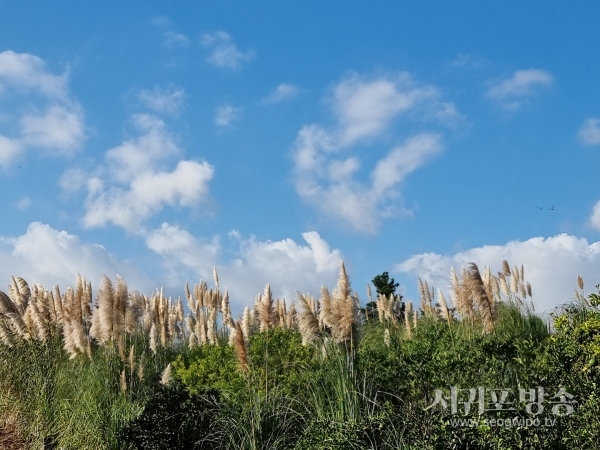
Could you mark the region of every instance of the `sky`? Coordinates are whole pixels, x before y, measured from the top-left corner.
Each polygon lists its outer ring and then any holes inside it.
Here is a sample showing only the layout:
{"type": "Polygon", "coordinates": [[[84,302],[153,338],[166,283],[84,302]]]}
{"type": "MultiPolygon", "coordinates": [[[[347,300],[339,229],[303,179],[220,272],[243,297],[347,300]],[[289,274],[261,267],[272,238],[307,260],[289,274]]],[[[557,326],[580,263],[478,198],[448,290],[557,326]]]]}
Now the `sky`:
{"type": "Polygon", "coordinates": [[[499,272],[503,260],[524,268],[538,313],[547,312],[573,298],[578,274],[584,278],[586,294],[600,281],[600,35],[598,2],[443,1],[210,1],[48,2],[25,0],[0,3],[0,278],[0,290],[16,275],[47,287],[73,285],[79,272],[97,287],[102,276],[123,276],[130,288],[149,295],[161,286],[171,296],[183,295],[184,282],[210,281],[216,265],[221,287],[228,289],[236,314],[270,283],[275,296],[293,300],[296,291],[318,295],[321,284],[334,288],[342,259],[362,303],[366,303],[366,285],[385,270],[399,283],[406,300],[418,300],[417,277],[448,293],[449,270],[473,262],[499,272]]]}

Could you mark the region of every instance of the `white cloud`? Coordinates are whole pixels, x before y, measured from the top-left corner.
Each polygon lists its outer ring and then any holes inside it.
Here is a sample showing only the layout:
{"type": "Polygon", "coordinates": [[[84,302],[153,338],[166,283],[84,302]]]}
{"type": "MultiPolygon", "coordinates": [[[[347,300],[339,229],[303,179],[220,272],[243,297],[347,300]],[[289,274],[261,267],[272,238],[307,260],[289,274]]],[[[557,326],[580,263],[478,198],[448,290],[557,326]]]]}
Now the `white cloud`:
{"type": "Polygon", "coordinates": [[[286,298],[290,302],[294,299],[295,291],[308,292],[318,296],[321,285],[333,287],[338,277],[339,263],[342,258],[340,250],[331,250],[327,242],[322,239],[316,231],[302,233],[303,240],[309,245],[300,245],[290,238],[278,241],[258,241],[253,237],[240,241],[239,258],[228,264],[218,266],[223,285],[228,285],[235,297],[240,299],[242,305],[251,302],[267,283],[271,284],[274,295],[286,298]]]}
{"type": "Polygon", "coordinates": [[[16,205],[19,210],[26,210],[31,204],[31,200],[28,196],[21,198],[17,203],[16,205]]]}
{"type": "Polygon", "coordinates": [[[354,75],[345,79],[334,87],[332,105],[340,125],[339,132],[340,145],[345,146],[351,145],[359,140],[379,135],[388,128],[391,122],[397,115],[428,103],[439,103],[439,93],[437,89],[431,86],[417,86],[410,75],[403,73],[394,78],[382,77],[370,80],[354,75]]]}
{"type": "Polygon", "coordinates": [[[60,155],[69,155],[74,151],[80,149],[86,136],[82,109],[75,100],[70,97],[68,90],[68,74],[55,75],[48,71],[43,60],[34,55],[5,51],[0,54],[0,92],[5,96],[10,96],[13,106],[8,117],[2,124],[13,133],[13,136],[0,136],[0,165],[6,166],[29,147],[45,150],[53,150],[60,155]]]}
{"type": "Polygon", "coordinates": [[[19,140],[13,139],[0,135],[0,167],[4,166],[8,166],[20,153],[22,149],[22,145],[19,140]]]}
{"type": "Polygon", "coordinates": [[[240,51],[229,34],[224,31],[218,31],[214,33],[206,33],[201,36],[200,40],[200,44],[209,50],[210,53],[206,60],[210,63],[218,67],[232,69],[237,69],[244,63],[250,61],[254,56],[253,52],[248,50],[244,52],[240,51]]]}
{"type": "Polygon", "coordinates": [[[316,124],[306,125],[299,132],[292,150],[294,162],[294,180],[296,189],[301,198],[325,215],[339,221],[358,232],[375,233],[383,218],[410,213],[402,207],[399,188],[409,174],[428,161],[442,150],[441,136],[432,132],[418,134],[397,145],[377,162],[366,183],[356,179],[362,166],[360,156],[341,157],[337,154],[356,145],[382,136],[390,127],[394,119],[401,114],[410,114],[422,120],[448,124],[461,119],[453,104],[440,101],[440,93],[435,87],[418,85],[406,72],[395,76],[382,76],[372,79],[351,75],[332,88],[331,104],[338,124],[331,131],[316,124]]]}
{"type": "Polygon", "coordinates": [[[140,173],[133,178],[128,189],[113,187],[104,192],[89,195],[85,205],[86,211],[83,221],[84,227],[97,227],[112,223],[134,233],[142,232],[141,222],[149,218],[166,206],[195,207],[206,201],[209,193],[208,183],[213,178],[214,168],[205,162],[200,163],[195,161],[180,161],[173,172],[157,172],[149,171],[140,173]]]}
{"type": "Polygon", "coordinates": [[[181,228],[164,223],[161,227],[148,235],[147,246],[165,258],[173,285],[182,285],[186,280],[185,276],[194,276],[206,280],[212,280],[212,266],[217,265],[221,287],[228,289],[238,313],[245,306],[251,305],[256,295],[269,282],[275,296],[286,298],[290,302],[294,300],[295,291],[308,292],[318,295],[321,285],[334,286],[337,279],[339,264],[342,256],[339,250],[331,250],[328,244],[314,231],[303,233],[302,236],[307,245],[300,245],[290,238],[278,241],[259,241],[253,236],[247,239],[241,238],[237,232],[230,233],[236,247],[237,259],[219,264],[218,259],[220,247],[216,237],[210,242],[200,241],[181,228]]]}
{"type": "Polygon", "coordinates": [[[16,53],[12,51],[5,51],[0,53],[0,87],[8,86],[16,89],[33,90],[37,91],[49,97],[64,99],[67,97],[67,87],[68,77],[66,73],[62,75],[53,75],[47,71],[44,61],[38,57],[34,55],[23,53],[16,53]]]}
{"type": "Polygon", "coordinates": [[[270,94],[262,99],[262,104],[272,104],[279,103],[285,101],[290,100],[297,96],[301,91],[299,87],[291,84],[282,83],[275,88],[270,94]]]}
{"type": "Polygon", "coordinates": [[[172,86],[165,88],[161,88],[156,86],[151,90],[142,90],[139,92],[138,97],[141,103],[148,108],[158,113],[172,115],[178,114],[182,107],[185,97],[185,91],[181,88],[176,88],[172,86]]]}
{"type": "Polygon", "coordinates": [[[192,270],[195,275],[206,279],[211,278],[213,268],[216,264],[220,249],[219,238],[214,238],[211,242],[198,240],[188,232],[178,226],[163,223],[161,227],[150,232],[146,238],[146,245],[152,250],[165,258],[165,267],[167,271],[167,277],[169,284],[174,286],[181,285],[184,281],[181,277],[181,266],[192,270]]]}
{"type": "Polygon", "coordinates": [[[555,80],[549,72],[537,69],[528,69],[526,70],[517,70],[512,77],[494,83],[487,92],[487,97],[494,101],[498,102],[504,109],[513,110],[520,108],[526,99],[535,95],[542,89],[551,87],[555,80]]]}
{"type": "MultiPolygon", "coordinates": [[[[302,198],[312,205],[324,215],[340,221],[356,231],[369,234],[375,233],[382,219],[390,216],[410,213],[393,201],[399,198],[398,187],[410,173],[425,163],[442,150],[440,136],[424,133],[408,139],[402,144],[393,148],[385,157],[380,160],[370,174],[370,184],[364,184],[352,177],[358,169],[358,161],[353,158],[342,160],[326,159],[321,167],[327,170],[322,173],[317,170],[298,172],[295,183],[297,191],[302,198]]],[[[307,151],[296,148],[299,153],[307,151]]]]}
{"type": "Polygon", "coordinates": [[[71,168],[63,173],[59,181],[64,194],[71,194],[86,187],[87,197],[84,204],[85,212],[82,222],[85,227],[99,227],[111,223],[125,229],[131,233],[145,234],[143,222],[159,212],[165,207],[195,208],[206,202],[209,197],[209,183],[214,173],[214,168],[205,161],[180,160],[172,171],[164,170],[166,162],[182,153],[177,144],[174,136],[169,133],[163,121],[149,114],[135,114],[133,118],[133,125],[140,134],[107,151],[104,164],[98,165],[95,172],[89,173],[78,167],[71,168]]]}
{"type": "Polygon", "coordinates": [[[86,184],[89,175],[80,168],[70,168],[65,171],[61,176],[58,183],[63,193],[68,194],[72,194],[82,189],[86,184]]]}
{"type": "Polygon", "coordinates": [[[24,277],[30,284],[41,283],[47,290],[58,284],[64,292],[68,286],[74,286],[78,272],[92,282],[92,287],[97,289],[100,284],[101,275],[105,274],[113,279],[118,274],[122,275],[131,289],[136,289],[149,294],[156,286],[144,275],[139,272],[132,264],[117,258],[100,245],[82,242],[78,236],[54,229],[48,225],[33,221],[29,226],[25,234],[15,237],[0,237],[0,279],[8,285],[11,275],[24,277]]]}
{"type": "Polygon", "coordinates": [[[585,239],[566,234],[560,234],[549,238],[537,237],[524,241],[511,241],[504,245],[492,245],[474,248],[451,255],[442,255],[434,253],[427,253],[415,255],[394,267],[395,271],[406,273],[429,280],[429,284],[448,292],[450,267],[454,266],[456,271],[473,260],[481,269],[486,265],[491,265],[492,273],[500,272],[503,259],[514,265],[525,265],[525,279],[531,282],[533,290],[533,301],[538,312],[550,311],[556,306],[564,303],[573,298],[573,291],[576,286],[577,276],[581,275],[586,281],[588,293],[592,292],[591,286],[600,282],[600,242],[590,243],[585,239]]]}
{"type": "Polygon", "coordinates": [[[600,119],[592,118],[588,118],[583,124],[578,133],[578,136],[581,143],[588,146],[600,145],[600,119]]]}
{"type": "Polygon", "coordinates": [[[183,48],[188,47],[190,42],[188,37],[182,33],[178,33],[170,31],[164,32],[163,46],[167,48],[172,48],[179,47],[183,48]]]}
{"type": "Polygon", "coordinates": [[[154,168],[157,163],[180,153],[174,136],[169,133],[165,123],[154,116],[147,114],[135,114],[132,119],[134,127],[143,134],[132,139],[126,140],[118,146],[106,151],[106,160],[111,177],[118,183],[127,183],[138,174],[154,168]]]}
{"type": "Polygon", "coordinates": [[[298,243],[291,239],[259,241],[253,236],[246,239],[240,237],[238,233],[230,233],[236,258],[232,260],[221,262],[222,252],[218,237],[207,240],[198,239],[182,228],[166,223],[146,235],[146,246],[163,257],[164,271],[159,281],[151,280],[127,261],[120,260],[101,245],[81,241],[79,237],[38,222],[32,222],[25,234],[15,237],[0,236],[0,278],[8,284],[12,275],[21,276],[30,283],[42,283],[47,289],[58,284],[63,292],[76,281],[77,273],[82,273],[97,290],[103,273],[113,279],[118,274],[123,276],[130,289],[149,294],[163,283],[181,293],[185,282],[195,283],[200,279],[209,280],[212,285],[212,270],[216,265],[219,275],[221,287],[229,291],[236,315],[242,312],[243,307],[251,305],[257,293],[262,291],[266,284],[270,283],[275,297],[286,298],[289,305],[294,299],[296,290],[319,295],[321,285],[334,287],[338,276],[339,263],[342,258],[340,250],[332,250],[326,241],[314,231],[301,234],[305,243],[298,243]]]}
{"type": "Polygon", "coordinates": [[[589,220],[590,220],[590,225],[597,230],[600,231],[600,201],[598,201],[595,205],[589,220]]]}
{"type": "Polygon", "coordinates": [[[427,134],[422,134],[413,137],[406,141],[403,145],[395,147],[382,159],[377,164],[372,173],[373,186],[372,188],[377,197],[384,195],[384,193],[405,179],[407,175],[426,163],[429,159],[441,151],[442,147],[438,136],[427,134]]]}
{"type": "Polygon", "coordinates": [[[215,124],[221,128],[225,128],[231,126],[233,121],[239,118],[241,111],[241,109],[229,104],[225,104],[216,108],[215,117],[215,124]]]}
{"type": "Polygon", "coordinates": [[[84,126],[82,114],[76,109],[68,109],[62,106],[54,105],[43,115],[24,115],[20,120],[22,128],[23,141],[27,144],[32,146],[44,148],[53,148],[68,154],[75,150],[80,148],[85,138],[84,126]]]}

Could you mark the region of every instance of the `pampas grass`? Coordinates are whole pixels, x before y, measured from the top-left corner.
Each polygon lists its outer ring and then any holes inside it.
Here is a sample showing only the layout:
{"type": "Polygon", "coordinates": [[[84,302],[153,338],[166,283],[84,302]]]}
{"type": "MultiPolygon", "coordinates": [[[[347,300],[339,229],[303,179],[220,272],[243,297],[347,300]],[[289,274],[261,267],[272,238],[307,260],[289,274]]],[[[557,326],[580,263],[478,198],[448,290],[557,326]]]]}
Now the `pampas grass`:
{"type": "Polygon", "coordinates": [[[302,335],[302,342],[304,346],[315,341],[318,339],[321,331],[319,323],[319,302],[309,295],[308,294],[304,295],[298,292],[295,295],[300,309],[298,321],[299,330],[302,335]]]}
{"type": "Polygon", "coordinates": [[[270,329],[273,325],[275,312],[274,311],[272,294],[270,284],[267,284],[264,290],[264,294],[260,295],[257,299],[255,307],[258,316],[260,327],[260,331],[266,331],[270,329]]]}
{"type": "Polygon", "coordinates": [[[485,332],[490,332],[494,330],[494,322],[496,315],[493,299],[489,297],[477,265],[472,262],[469,266],[469,282],[471,290],[471,294],[475,304],[480,312],[485,332]]]}
{"type": "Polygon", "coordinates": [[[357,296],[352,294],[350,287],[350,281],[345,269],[344,263],[340,261],[340,274],[336,288],[333,293],[331,300],[331,313],[334,323],[330,325],[333,337],[338,342],[351,342],[358,339],[358,328],[360,324],[360,320],[358,316],[359,306],[359,301],[357,296]]]}
{"type": "MultiPolygon", "coordinates": [[[[8,295],[0,291],[0,348],[12,354],[27,354],[25,361],[40,361],[18,366],[21,379],[35,380],[14,399],[24,402],[23,413],[31,422],[24,430],[40,439],[55,433],[60,446],[70,448],[114,448],[117,427],[141,411],[146,394],[160,383],[167,385],[179,374],[177,367],[170,364],[176,355],[193,355],[208,348],[189,350],[201,346],[218,345],[222,350],[229,341],[228,355],[235,355],[240,379],[247,383],[250,395],[259,394],[264,402],[272,398],[277,387],[272,378],[280,376],[268,357],[278,359],[276,339],[282,329],[291,334],[298,329],[307,348],[300,347],[298,333],[293,344],[323,366],[327,363],[344,366],[327,381],[327,390],[336,385],[326,398],[313,400],[314,411],[323,417],[360,418],[364,398],[357,394],[366,390],[356,380],[361,317],[358,296],[352,290],[349,276],[342,261],[337,284],[331,291],[323,285],[319,298],[297,292],[295,303],[288,304],[285,299],[274,299],[269,283],[257,297],[254,307],[246,307],[239,321],[232,318],[229,291],[221,292],[216,269],[213,275],[215,287],[210,289],[206,282],[184,286],[186,310],[182,298],[173,300],[159,290],[149,297],[130,291],[121,276],[112,281],[104,276],[94,299],[90,283],[78,274],[75,289],[47,291],[40,285],[28,285],[22,278],[12,277],[8,295]],[[263,339],[264,365],[256,358],[255,338],[263,339]],[[252,377],[257,366],[264,370],[265,380],[252,377]],[[79,426],[73,418],[91,416],[79,426]],[[62,428],[56,432],[55,419],[62,428]],[[264,331],[264,336],[252,335],[264,331]]],[[[531,296],[531,286],[524,278],[524,267],[511,269],[505,260],[502,271],[495,277],[488,266],[482,273],[473,262],[458,274],[451,268],[451,307],[441,290],[435,291],[426,280],[419,279],[422,315],[408,301],[401,316],[400,301],[393,297],[378,296],[376,300],[379,322],[369,323],[365,329],[377,328],[376,341],[381,345],[382,335],[389,352],[404,345],[415,348],[430,327],[440,327],[440,318],[447,322],[452,338],[460,339],[462,330],[470,329],[489,333],[495,330],[499,302],[517,302],[531,296]]],[[[15,390],[9,378],[0,379],[0,398],[8,388],[15,390]]],[[[254,423],[250,435],[257,430],[264,431],[254,423]]],[[[366,296],[372,298],[369,285],[366,296]]],[[[12,369],[4,367],[3,375],[12,369]]]]}
{"type": "Polygon", "coordinates": [[[161,378],[160,383],[165,386],[168,386],[172,380],[172,374],[171,376],[172,368],[170,362],[165,368],[161,374],[161,378]]]}
{"type": "Polygon", "coordinates": [[[246,339],[240,322],[239,321],[235,323],[235,327],[232,333],[234,338],[232,344],[234,348],[236,357],[238,362],[239,369],[243,372],[248,372],[248,357],[246,347],[246,339]]]}
{"type": "MultiPolygon", "coordinates": [[[[406,337],[409,339],[413,338],[412,337],[411,321],[413,317],[413,309],[412,302],[407,302],[406,305],[404,312],[404,322],[406,333],[406,337]]],[[[416,327],[416,318],[415,320],[415,329],[416,327]]]]}

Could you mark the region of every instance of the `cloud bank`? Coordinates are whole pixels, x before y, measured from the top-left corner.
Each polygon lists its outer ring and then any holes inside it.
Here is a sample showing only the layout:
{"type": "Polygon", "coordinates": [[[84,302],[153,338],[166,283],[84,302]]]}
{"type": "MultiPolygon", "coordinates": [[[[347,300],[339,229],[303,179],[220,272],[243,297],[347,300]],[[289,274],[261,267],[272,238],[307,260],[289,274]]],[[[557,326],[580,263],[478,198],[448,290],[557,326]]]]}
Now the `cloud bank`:
{"type": "Polygon", "coordinates": [[[427,253],[415,255],[393,267],[395,271],[405,273],[428,280],[433,285],[447,294],[450,283],[449,276],[450,267],[454,266],[457,271],[464,265],[474,261],[481,268],[487,265],[491,266],[492,274],[501,270],[502,261],[506,260],[512,265],[524,265],[526,279],[532,283],[534,304],[538,313],[551,312],[553,308],[572,299],[574,290],[577,286],[577,276],[581,275],[586,282],[586,293],[594,292],[593,286],[600,282],[600,242],[589,242],[585,239],[566,234],[560,234],[552,237],[536,237],[523,241],[511,241],[504,245],[491,245],[475,248],[449,255],[443,255],[435,253],[427,253]]]}
{"type": "Polygon", "coordinates": [[[146,241],[147,246],[164,258],[164,268],[173,286],[178,286],[193,278],[211,280],[213,267],[217,267],[221,284],[229,290],[236,312],[240,312],[246,306],[252,305],[256,295],[269,283],[275,296],[285,298],[289,302],[294,300],[296,290],[318,295],[322,283],[332,287],[337,280],[339,265],[342,255],[339,250],[332,250],[327,242],[315,231],[306,232],[301,235],[306,244],[302,245],[289,238],[277,241],[259,241],[253,236],[243,238],[235,231],[230,233],[231,251],[237,256],[230,260],[223,261],[223,250],[217,236],[210,240],[200,240],[178,226],[163,223],[161,227],[149,234],[146,241]]]}
{"type": "Polygon", "coordinates": [[[145,275],[128,262],[117,258],[101,245],[84,242],[77,236],[64,231],[57,230],[39,222],[34,222],[29,225],[25,234],[16,237],[0,236],[0,281],[8,285],[11,275],[20,276],[30,283],[41,283],[47,290],[58,284],[63,292],[69,286],[74,286],[78,273],[90,280],[94,289],[98,289],[102,273],[113,279],[119,273],[131,288],[149,294],[158,287],[145,275]]]}

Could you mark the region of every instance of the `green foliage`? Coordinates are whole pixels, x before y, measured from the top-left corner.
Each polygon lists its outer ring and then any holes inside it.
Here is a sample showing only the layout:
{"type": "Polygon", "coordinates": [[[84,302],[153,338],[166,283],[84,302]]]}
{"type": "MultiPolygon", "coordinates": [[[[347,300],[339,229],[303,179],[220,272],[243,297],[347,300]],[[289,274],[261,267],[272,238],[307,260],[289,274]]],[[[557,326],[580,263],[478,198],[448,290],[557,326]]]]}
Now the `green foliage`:
{"type": "Polygon", "coordinates": [[[255,333],[251,337],[248,347],[248,354],[252,379],[258,384],[258,388],[267,390],[277,386],[281,389],[283,394],[291,396],[303,395],[306,391],[306,384],[310,373],[316,367],[315,348],[302,345],[302,337],[299,331],[277,328],[269,331],[255,333]]]}
{"type": "Polygon", "coordinates": [[[382,274],[375,276],[372,282],[375,288],[378,295],[383,295],[387,297],[390,295],[394,295],[396,289],[399,285],[399,283],[395,282],[394,278],[389,278],[388,272],[383,272],[382,274]]]}
{"type": "MultiPolygon", "coordinates": [[[[108,449],[118,447],[116,435],[122,426],[141,412],[146,392],[144,386],[129,379],[129,390],[125,393],[121,392],[120,381],[124,366],[114,348],[97,350],[91,362],[86,355],[70,360],[61,347],[58,336],[53,336],[50,342],[44,344],[38,341],[25,342],[9,348],[0,345],[0,418],[13,416],[19,419],[19,428],[31,447],[38,448],[44,445],[54,445],[58,448],[73,449],[108,449]]],[[[145,370],[149,377],[154,370],[148,366],[145,370]]]]}
{"type": "Polygon", "coordinates": [[[567,305],[554,315],[552,334],[542,319],[513,305],[500,303],[493,333],[485,333],[480,323],[467,321],[448,322],[431,317],[420,317],[410,339],[403,326],[369,321],[361,329],[361,339],[351,348],[326,340],[303,347],[300,332],[278,328],[252,334],[247,346],[248,370],[241,373],[233,348],[223,338],[219,345],[205,345],[190,349],[184,345],[162,349],[153,357],[142,358],[141,354],[149,350],[142,336],[128,336],[127,346],[135,344],[137,362],[144,364],[144,379],[118,353],[116,346],[94,348],[92,360],[84,356],[69,359],[56,335],[47,343],[25,342],[13,347],[0,346],[0,428],[11,419],[32,447],[51,446],[68,449],[158,448],[263,449],[351,449],[355,448],[456,449],[547,449],[596,448],[600,438],[600,307],[594,293],[584,299],[567,305]],[[460,388],[512,389],[542,387],[552,396],[562,388],[576,399],[572,415],[555,417],[548,402],[538,419],[556,419],[552,426],[495,427],[480,423],[476,426],[458,426],[452,422],[457,418],[532,418],[518,401],[513,411],[479,413],[475,407],[470,413],[451,414],[450,410],[431,408],[436,388],[448,394],[451,386],[460,388]],[[168,388],[159,384],[160,372],[171,361],[175,380],[168,388]],[[121,377],[124,372],[127,389],[122,392],[121,377]]]}
{"type": "Polygon", "coordinates": [[[237,367],[237,362],[232,346],[224,345],[206,345],[195,347],[186,354],[177,356],[176,360],[172,363],[175,375],[186,387],[192,393],[200,393],[208,389],[215,389],[230,392],[236,392],[244,383],[244,379],[237,367]]]}
{"type": "Polygon", "coordinates": [[[125,425],[119,434],[120,440],[122,446],[129,444],[140,450],[162,450],[213,449],[215,444],[218,440],[218,431],[215,427],[221,407],[218,391],[209,390],[201,393],[190,393],[180,382],[174,382],[168,387],[158,384],[152,396],[146,405],[143,413],[125,425]]]}
{"type": "Polygon", "coordinates": [[[306,416],[300,413],[298,402],[294,399],[284,395],[281,389],[273,388],[267,392],[261,389],[249,379],[241,395],[236,398],[229,398],[224,407],[217,426],[220,431],[218,445],[212,447],[230,450],[262,450],[293,449],[304,427],[306,416]]]}

